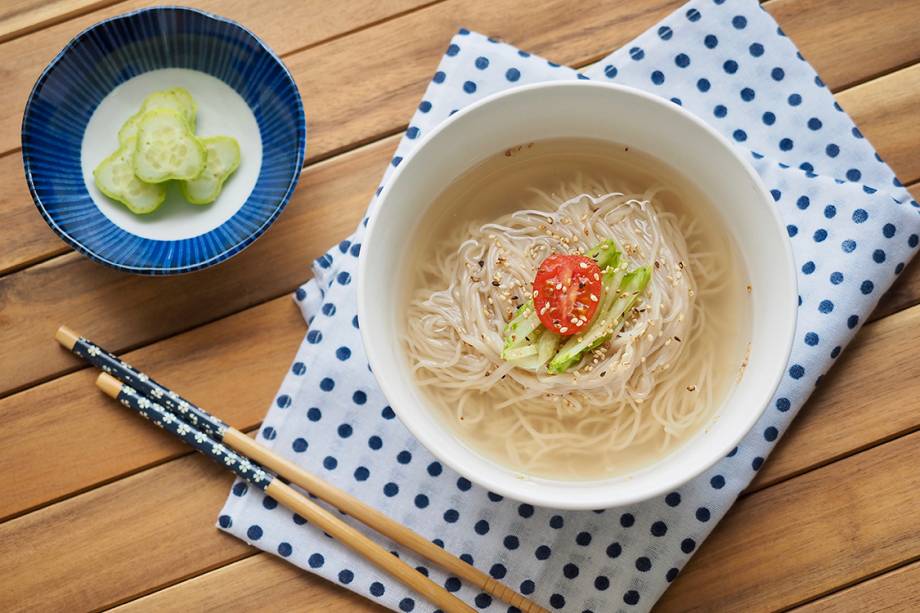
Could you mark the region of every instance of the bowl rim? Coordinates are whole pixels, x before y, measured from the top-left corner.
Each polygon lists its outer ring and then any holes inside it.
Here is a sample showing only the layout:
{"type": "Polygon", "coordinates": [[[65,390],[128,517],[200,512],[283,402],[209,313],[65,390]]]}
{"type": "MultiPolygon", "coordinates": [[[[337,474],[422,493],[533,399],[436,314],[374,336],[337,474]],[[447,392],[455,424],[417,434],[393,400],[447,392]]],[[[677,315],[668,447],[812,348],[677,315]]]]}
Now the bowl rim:
{"type": "MultiPolygon", "coordinates": [[[[46,224],[66,243],[76,251],[97,263],[126,272],[144,275],[173,275],[190,273],[212,267],[242,252],[260,237],[274,222],[286,207],[302,175],[306,153],[307,125],[301,95],[295,79],[281,58],[257,35],[237,21],[196,8],[176,5],[161,5],[136,9],[101,20],[87,27],[71,38],[42,71],[31,89],[24,107],[20,129],[21,140],[20,145],[24,173],[32,200],[46,224]],[[188,13],[235,28],[249,38],[275,61],[292,85],[298,126],[296,164],[298,169],[291,178],[285,191],[278,200],[271,214],[256,228],[243,239],[202,260],[187,265],[154,265],[132,266],[108,260],[105,256],[86,247],[59,225],[52,214],[48,212],[36,189],[29,150],[23,139],[27,129],[31,109],[37,96],[58,63],[85,37],[99,27],[112,22],[131,19],[145,13],[167,11],[188,13]]],[[[137,236],[142,241],[154,240],[137,236]]],[[[167,240],[159,242],[172,243],[177,241],[167,240]]],[[[238,215],[238,210],[230,219],[238,215]]]]}
{"type": "MultiPolygon", "coordinates": [[[[649,103],[662,107],[665,111],[679,114],[705,131],[738,161],[761,196],[761,204],[768,210],[782,244],[782,266],[793,296],[798,294],[798,282],[791,243],[784,234],[785,225],[775,207],[770,206],[769,192],[752,165],[730,141],[695,114],[659,96],[626,85],[585,80],[542,82],[517,86],[492,94],[472,103],[448,117],[423,136],[390,176],[377,198],[377,207],[368,222],[358,265],[357,311],[360,323],[369,320],[363,316],[371,307],[366,281],[368,264],[381,210],[411,159],[424,150],[429,143],[450,126],[481,107],[503,98],[535,90],[574,88],[591,88],[613,90],[639,98],[638,103],[649,103]]],[[[516,489],[506,487],[489,474],[474,475],[467,472],[459,459],[439,451],[428,434],[428,429],[402,417],[403,413],[397,403],[391,402],[397,387],[415,384],[385,380],[377,375],[377,367],[383,360],[371,339],[371,330],[363,324],[360,331],[368,361],[378,385],[405,427],[433,455],[458,473],[492,492],[520,501],[544,507],[565,510],[587,510],[613,508],[649,500],[680,487],[700,476],[725,457],[751,431],[768,407],[785,374],[785,366],[779,368],[766,385],[762,406],[751,411],[737,433],[720,445],[711,445],[704,462],[678,479],[662,482],[640,494],[616,494],[598,495],[588,502],[569,499],[562,492],[554,497],[532,495],[526,486],[516,489]]],[[[776,351],[782,353],[783,363],[788,364],[794,343],[798,311],[794,300],[787,307],[788,329],[783,331],[785,338],[776,351]]],[[[604,492],[601,486],[606,479],[565,482],[604,492]]],[[[535,481],[528,479],[519,482],[532,485],[535,481]]],[[[468,448],[469,453],[480,455],[474,450],[468,448]]],[[[555,481],[551,479],[537,478],[541,481],[555,481]]]]}

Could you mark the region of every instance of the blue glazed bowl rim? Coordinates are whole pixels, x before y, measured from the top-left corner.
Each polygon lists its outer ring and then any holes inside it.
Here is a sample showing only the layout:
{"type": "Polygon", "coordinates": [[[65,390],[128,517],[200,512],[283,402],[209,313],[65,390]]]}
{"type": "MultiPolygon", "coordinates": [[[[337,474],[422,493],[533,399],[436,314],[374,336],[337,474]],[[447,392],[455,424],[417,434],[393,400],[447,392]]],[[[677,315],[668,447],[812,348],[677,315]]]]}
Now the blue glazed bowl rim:
{"type": "MultiPolygon", "coordinates": [[[[171,11],[191,13],[235,28],[251,39],[274,60],[292,86],[298,121],[296,168],[285,192],[279,199],[273,211],[264,222],[244,239],[203,260],[188,265],[176,266],[160,266],[156,265],[130,266],[112,261],[85,247],[56,222],[54,218],[46,209],[36,189],[32,174],[32,164],[27,147],[21,142],[21,150],[25,175],[32,199],[43,219],[59,237],[78,252],[94,261],[122,271],[138,274],[155,275],[188,273],[211,267],[230,258],[244,250],[263,234],[274,222],[287,205],[302,173],[305,156],[307,130],[301,95],[292,74],[282,60],[261,38],[234,20],[191,7],[170,5],[141,8],[104,19],[89,26],[78,33],[62,48],[42,71],[32,88],[25,104],[20,134],[24,133],[35,98],[57,64],[77,44],[92,31],[111,22],[130,19],[145,13],[171,11]]],[[[139,240],[150,240],[139,236],[139,240]]]]}

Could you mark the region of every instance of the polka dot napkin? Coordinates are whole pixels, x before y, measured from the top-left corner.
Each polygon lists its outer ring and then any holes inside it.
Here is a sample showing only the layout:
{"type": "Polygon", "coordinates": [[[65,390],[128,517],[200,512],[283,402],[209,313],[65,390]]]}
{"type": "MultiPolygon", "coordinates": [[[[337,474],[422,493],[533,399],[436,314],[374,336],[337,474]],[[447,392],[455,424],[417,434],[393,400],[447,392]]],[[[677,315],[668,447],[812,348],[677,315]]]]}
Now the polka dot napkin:
{"type": "MultiPolygon", "coordinates": [[[[365,225],[314,263],[315,277],[295,294],[310,328],[259,433],[260,442],[343,488],[552,609],[571,611],[649,610],[754,475],[806,399],[917,248],[920,223],[917,206],[775,22],[755,1],[695,0],[582,74],[464,29],[453,38],[383,178],[383,182],[423,135],[456,110],[489,94],[520,84],[557,79],[591,78],[630,85],[664,96],[703,118],[742,149],[765,182],[787,226],[799,269],[800,297],[796,340],[787,375],[760,421],[735,450],[702,477],[663,497],[625,508],[578,513],[536,508],[484,491],[436,461],[400,424],[370,374],[359,336],[354,277],[365,225]]],[[[432,607],[271,499],[237,482],[219,516],[218,526],[262,549],[399,611],[429,611],[432,607]]],[[[387,544],[437,582],[484,611],[505,611],[507,606],[387,544]]]]}

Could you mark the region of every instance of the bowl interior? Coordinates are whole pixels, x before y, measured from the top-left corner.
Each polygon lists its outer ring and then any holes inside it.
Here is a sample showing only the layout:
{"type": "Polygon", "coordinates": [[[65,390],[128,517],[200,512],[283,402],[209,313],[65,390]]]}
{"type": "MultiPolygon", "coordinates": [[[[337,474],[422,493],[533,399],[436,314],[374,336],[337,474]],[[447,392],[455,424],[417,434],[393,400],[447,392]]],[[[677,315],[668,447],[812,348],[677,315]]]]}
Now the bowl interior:
{"type": "Polygon", "coordinates": [[[30,97],[23,120],[23,156],[27,179],[38,208],[54,230],[72,245],[98,261],[132,272],[164,274],[200,269],[233,256],[257,238],[280,213],[296,184],[303,161],[305,130],[301,100],[294,81],[280,60],[254,35],[233,22],[192,9],[165,7],[136,11],[101,22],[76,37],[43,72],[30,97]],[[167,202],[150,216],[136,216],[98,192],[92,182],[92,169],[117,147],[117,129],[139,106],[144,97],[155,90],[179,86],[188,89],[199,104],[197,135],[229,134],[241,144],[242,163],[214,205],[186,205],[171,185],[167,202]]]}
{"type": "Polygon", "coordinates": [[[792,255],[783,228],[758,177],[736,149],[705,124],[672,103],[626,87],[581,82],[530,85],[486,99],[457,114],[428,135],[396,171],[381,195],[378,210],[385,213],[372,219],[362,248],[359,278],[359,318],[370,363],[384,393],[402,421],[429,450],[460,473],[491,490],[513,498],[548,507],[584,509],[606,508],[643,500],[673,489],[703,471],[729,452],[757,420],[773,394],[786,366],[794,333],[797,290],[792,255]],[[632,474],[598,481],[566,481],[529,477],[479,456],[455,437],[414,384],[399,332],[404,329],[401,294],[405,290],[405,278],[394,279],[392,272],[409,267],[407,241],[417,221],[443,188],[475,163],[500,150],[531,141],[560,137],[596,138],[627,145],[655,157],[681,172],[706,194],[722,216],[739,249],[752,286],[751,347],[746,373],[714,416],[694,437],[659,462],[632,474]]]}

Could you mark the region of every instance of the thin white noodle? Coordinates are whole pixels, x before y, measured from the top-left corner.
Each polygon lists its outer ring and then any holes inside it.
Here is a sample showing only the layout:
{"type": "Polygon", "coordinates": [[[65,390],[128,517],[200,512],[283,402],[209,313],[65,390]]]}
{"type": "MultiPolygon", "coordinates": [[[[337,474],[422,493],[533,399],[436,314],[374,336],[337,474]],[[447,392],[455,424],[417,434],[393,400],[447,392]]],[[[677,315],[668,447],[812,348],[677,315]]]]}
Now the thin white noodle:
{"type": "Polygon", "coordinates": [[[621,451],[649,443],[662,450],[701,423],[713,401],[713,367],[717,322],[706,314],[699,297],[720,291],[729,277],[725,260],[702,238],[697,219],[681,217],[654,204],[666,187],[628,194],[579,178],[572,184],[560,186],[557,194],[534,190],[528,207],[483,225],[474,223],[459,228],[439,244],[447,246],[420,260],[408,307],[406,347],[419,383],[475,437],[478,445],[496,450],[522,471],[542,475],[579,474],[586,460],[610,470],[621,451]],[[583,253],[604,239],[613,239],[625,253],[630,269],[644,265],[654,271],[647,289],[618,334],[568,373],[557,375],[514,368],[500,358],[503,329],[513,310],[529,298],[530,284],[540,262],[552,252],[583,253]]]}

